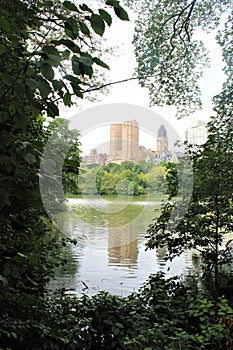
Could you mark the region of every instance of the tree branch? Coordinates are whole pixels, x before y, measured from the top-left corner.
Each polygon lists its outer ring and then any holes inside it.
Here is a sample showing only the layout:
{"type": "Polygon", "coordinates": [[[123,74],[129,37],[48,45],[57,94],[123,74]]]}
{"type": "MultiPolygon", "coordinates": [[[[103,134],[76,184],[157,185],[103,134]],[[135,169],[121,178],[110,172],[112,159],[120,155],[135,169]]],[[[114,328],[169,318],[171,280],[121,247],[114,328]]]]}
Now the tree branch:
{"type": "Polygon", "coordinates": [[[152,77],[152,75],[148,75],[144,76],[140,76],[128,78],[117,81],[104,84],[98,87],[93,87],[88,89],[82,92],[85,93],[95,91],[101,90],[101,89],[106,87],[109,86],[118,84],[131,81],[134,80],[138,80],[140,79],[152,77]]]}

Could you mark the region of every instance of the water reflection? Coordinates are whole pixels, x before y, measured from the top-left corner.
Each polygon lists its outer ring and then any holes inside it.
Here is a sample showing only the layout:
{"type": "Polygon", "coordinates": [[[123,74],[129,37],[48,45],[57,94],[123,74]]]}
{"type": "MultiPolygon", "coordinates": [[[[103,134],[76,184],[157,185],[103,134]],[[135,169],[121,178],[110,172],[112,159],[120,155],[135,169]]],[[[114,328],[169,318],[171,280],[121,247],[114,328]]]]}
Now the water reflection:
{"type": "Polygon", "coordinates": [[[64,288],[67,290],[74,290],[78,294],[85,292],[90,294],[94,294],[99,290],[105,289],[112,293],[120,295],[126,295],[133,291],[137,290],[150,274],[162,269],[169,275],[180,274],[187,267],[191,264],[191,258],[184,255],[176,259],[172,265],[164,260],[166,252],[165,247],[156,251],[145,251],[145,239],[144,237],[147,225],[150,224],[157,214],[160,205],[160,201],[157,199],[141,197],[122,198],[113,198],[105,199],[89,197],[89,198],[81,198],[69,199],[70,211],[60,214],[57,219],[62,230],[68,237],[79,240],[77,246],[72,246],[65,250],[68,255],[68,265],[58,272],[56,278],[52,281],[51,288],[64,288]]]}
{"type": "Polygon", "coordinates": [[[109,229],[108,242],[108,266],[118,266],[135,267],[137,266],[139,249],[138,248],[138,234],[136,230],[132,230],[131,227],[127,227],[124,231],[118,233],[110,227],[109,229]]]}

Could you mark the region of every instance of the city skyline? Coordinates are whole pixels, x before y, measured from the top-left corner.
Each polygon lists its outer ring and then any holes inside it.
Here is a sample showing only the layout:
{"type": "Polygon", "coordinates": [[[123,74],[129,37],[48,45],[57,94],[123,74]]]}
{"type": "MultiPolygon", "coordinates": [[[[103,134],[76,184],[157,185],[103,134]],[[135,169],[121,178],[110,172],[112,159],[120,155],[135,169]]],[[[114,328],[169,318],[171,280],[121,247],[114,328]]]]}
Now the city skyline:
{"type": "Polygon", "coordinates": [[[139,144],[139,132],[140,130],[138,122],[134,119],[133,120],[129,120],[118,123],[113,123],[110,125],[109,138],[109,149],[104,152],[98,152],[96,148],[90,150],[89,154],[84,156],[83,163],[96,163],[101,165],[112,162],[120,164],[123,161],[129,161],[136,162],[141,159],[145,159],[154,161],[155,163],[165,159],[169,156],[171,157],[172,151],[169,150],[169,147],[167,131],[164,125],[160,125],[160,126],[157,132],[157,136],[154,140],[154,150],[148,149],[144,146],[139,144]]]}
{"type": "MultiPolygon", "coordinates": [[[[110,124],[109,131],[108,149],[102,152],[98,152],[98,147],[90,149],[89,153],[83,157],[83,163],[90,164],[96,164],[103,165],[109,163],[117,163],[119,164],[123,161],[129,161],[136,162],[143,158],[157,163],[163,160],[177,161],[181,157],[183,153],[179,151],[175,151],[174,146],[169,148],[169,139],[166,127],[162,123],[157,130],[157,137],[154,137],[154,149],[149,149],[142,145],[140,145],[140,140],[139,136],[140,128],[136,118],[132,120],[128,120],[117,123],[110,124]]],[[[185,141],[194,145],[200,145],[206,142],[207,136],[207,128],[205,122],[198,120],[194,120],[191,125],[185,129],[185,141]]]]}

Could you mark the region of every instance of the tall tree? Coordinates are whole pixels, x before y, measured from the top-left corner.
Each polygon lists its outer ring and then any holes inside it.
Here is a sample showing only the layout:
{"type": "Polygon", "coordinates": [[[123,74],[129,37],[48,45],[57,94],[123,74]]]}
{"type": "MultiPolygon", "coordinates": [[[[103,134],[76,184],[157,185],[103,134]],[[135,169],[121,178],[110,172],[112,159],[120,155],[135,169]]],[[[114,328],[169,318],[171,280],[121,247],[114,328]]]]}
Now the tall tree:
{"type": "Polygon", "coordinates": [[[44,132],[44,117],[56,117],[59,113],[59,103],[70,106],[75,95],[81,99],[96,83],[94,77],[97,67],[108,68],[107,64],[102,61],[97,41],[97,37],[101,39],[106,27],[111,25],[112,17],[106,9],[114,9],[117,16],[124,20],[128,20],[127,14],[117,1],[106,0],[105,8],[92,10],[87,3],[76,5],[72,1],[54,0],[2,0],[0,4],[0,199],[0,306],[1,318],[0,327],[1,343],[11,348],[20,349],[20,340],[11,335],[13,326],[22,328],[22,332],[29,326],[27,318],[34,317],[32,309],[43,294],[56,257],[56,240],[46,219],[39,191],[39,171],[40,161],[44,146],[48,138],[48,132],[44,132]],[[23,315],[24,319],[19,322],[14,320],[23,315]]]}
{"type": "MultiPolygon", "coordinates": [[[[188,149],[193,162],[194,181],[192,197],[189,207],[184,216],[178,215],[171,220],[171,213],[177,201],[170,202],[163,205],[161,214],[157,220],[150,226],[147,232],[148,241],[146,247],[151,248],[166,246],[168,250],[167,257],[172,259],[176,256],[181,254],[186,249],[197,249],[201,254],[204,267],[204,272],[206,277],[214,277],[215,290],[218,294],[219,280],[219,267],[221,267],[226,263],[232,262],[233,254],[231,247],[232,240],[223,242],[226,236],[233,231],[233,226],[232,222],[233,214],[233,184],[232,180],[233,170],[232,158],[233,154],[232,145],[229,141],[229,135],[233,135],[233,129],[232,120],[226,117],[219,119],[214,116],[209,124],[209,135],[208,140],[204,146],[197,148],[190,145],[188,149]]],[[[174,171],[168,179],[168,188],[173,188],[176,181],[176,174],[174,171]]],[[[174,198],[175,193],[172,189],[170,199],[174,198]]],[[[183,198],[179,205],[185,204],[185,198],[183,198]]]]}

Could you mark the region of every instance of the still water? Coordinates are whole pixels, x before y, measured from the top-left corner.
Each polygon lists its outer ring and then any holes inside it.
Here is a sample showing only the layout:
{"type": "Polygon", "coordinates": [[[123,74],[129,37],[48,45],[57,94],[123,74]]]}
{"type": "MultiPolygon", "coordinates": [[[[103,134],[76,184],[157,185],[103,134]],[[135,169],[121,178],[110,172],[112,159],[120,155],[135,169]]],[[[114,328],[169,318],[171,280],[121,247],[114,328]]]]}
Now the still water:
{"type": "Polygon", "coordinates": [[[62,288],[78,295],[84,292],[91,296],[101,290],[106,290],[114,294],[125,296],[139,288],[150,274],[161,270],[165,272],[168,277],[180,274],[185,274],[192,266],[190,253],[184,254],[171,263],[164,260],[166,249],[149,250],[145,252],[145,234],[147,226],[152,223],[159,211],[162,198],[156,198],[143,196],[137,197],[95,197],[88,196],[68,199],[68,211],[60,215],[58,219],[60,229],[72,239],[76,239],[79,243],[65,248],[64,255],[68,262],[66,266],[56,271],[56,277],[49,285],[49,289],[62,288]]]}

